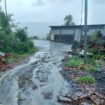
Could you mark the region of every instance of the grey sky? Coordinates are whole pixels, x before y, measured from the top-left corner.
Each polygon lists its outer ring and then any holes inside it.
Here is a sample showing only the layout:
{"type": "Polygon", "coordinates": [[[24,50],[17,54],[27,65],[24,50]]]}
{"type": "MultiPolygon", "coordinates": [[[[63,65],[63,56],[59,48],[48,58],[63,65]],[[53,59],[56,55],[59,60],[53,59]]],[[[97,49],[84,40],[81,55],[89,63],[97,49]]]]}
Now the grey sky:
{"type": "MultiPolygon", "coordinates": [[[[13,18],[18,21],[22,23],[23,25],[27,25],[27,27],[29,23],[31,27],[31,28],[33,27],[33,31],[34,29],[33,33],[38,34],[44,34],[48,32],[48,26],[51,25],[60,25],[64,24],[63,19],[66,16],[64,15],[70,14],[74,17],[74,21],[76,24],[80,24],[81,22],[81,7],[82,9],[81,2],[83,0],[7,0],[8,10],[8,12],[13,14],[14,15],[13,18]],[[41,26],[41,29],[40,29],[40,25],[39,27],[38,23],[38,21],[41,26]],[[37,30],[39,31],[39,30],[43,30],[42,31],[38,33],[37,30]],[[32,23],[35,25],[31,26],[31,24],[32,23]],[[38,25],[38,27],[36,26],[38,25]],[[46,26],[46,30],[45,28],[46,26]]],[[[105,0],[89,0],[89,12],[88,23],[91,24],[104,24],[105,22],[105,0]]],[[[2,5],[3,7],[3,2],[2,5]]],[[[30,30],[30,26],[29,29],[30,30]]]]}

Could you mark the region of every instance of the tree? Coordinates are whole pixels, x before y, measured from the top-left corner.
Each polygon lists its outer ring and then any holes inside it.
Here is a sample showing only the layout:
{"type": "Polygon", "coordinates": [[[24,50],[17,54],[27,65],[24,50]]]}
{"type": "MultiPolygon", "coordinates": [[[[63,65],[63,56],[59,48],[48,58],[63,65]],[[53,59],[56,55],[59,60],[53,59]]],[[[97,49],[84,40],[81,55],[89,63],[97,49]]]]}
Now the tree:
{"type": "Polygon", "coordinates": [[[0,28],[7,33],[11,32],[10,22],[11,23],[12,23],[11,16],[13,15],[6,15],[0,8],[0,25],[1,27],[0,28]]]}
{"type": "Polygon", "coordinates": [[[0,51],[2,51],[6,53],[21,54],[28,53],[32,51],[34,51],[34,45],[32,41],[28,38],[28,35],[26,29],[28,28],[24,27],[26,28],[20,28],[16,29],[18,28],[13,26],[16,26],[13,22],[11,18],[12,15],[6,15],[2,10],[1,8],[0,10],[0,51]],[[14,29],[16,31],[13,31],[13,27],[14,29]]]}
{"type": "Polygon", "coordinates": [[[17,29],[16,32],[16,36],[20,41],[24,42],[28,39],[27,35],[28,37],[26,30],[26,28],[22,28],[24,29],[17,29]]]}
{"type": "Polygon", "coordinates": [[[72,15],[67,15],[67,17],[66,15],[64,19],[65,23],[65,26],[75,25],[74,21],[73,23],[73,19],[72,15]]]}

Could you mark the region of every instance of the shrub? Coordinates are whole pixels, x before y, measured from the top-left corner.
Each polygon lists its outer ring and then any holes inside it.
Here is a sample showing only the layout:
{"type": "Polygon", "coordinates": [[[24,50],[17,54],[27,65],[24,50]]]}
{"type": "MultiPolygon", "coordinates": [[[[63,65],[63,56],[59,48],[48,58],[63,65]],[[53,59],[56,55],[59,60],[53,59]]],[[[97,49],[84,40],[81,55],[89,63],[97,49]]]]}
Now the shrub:
{"type": "MultiPolygon", "coordinates": [[[[29,53],[30,52],[34,49],[34,45],[33,43],[28,37],[27,33],[26,28],[18,28],[14,33],[12,29],[13,27],[13,22],[11,18],[11,15],[5,15],[5,14],[0,8],[0,16],[1,18],[0,27],[1,25],[0,30],[0,50],[6,53],[21,54],[29,53]]],[[[16,28],[15,26],[14,29],[16,28]]]]}
{"type": "Polygon", "coordinates": [[[2,60],[6,63],[12,63],[14,59],[10,57],[8,57],[2,60]]]}
{"type": "Polygon", "coordinates": [[[96,69],[94,65],[87,65],[85,69],[87,70],[85,71],[92,72],[96,71],[96,69]]]}
{"type": "Polygon", "coordinates": [[[88,59],[88,63],[91,64],[95,64],[97,60],[99,60],[105,57],[103,56],[105,55],[99,54],[94,54],[93,57],[89,58],[88,59]]]}
{"type": "Polygon", "coordinates": [[[12,54],[13,50],[11,47],[7,46],[6,48],[5,46],[4,52],[8,53],[11,52],[12,54]]]}
{"type": "Polygon", "coordinates": [[[24,29],[17,29],[16,32],[16,36],[20,41],[24,42],[28,39],[27,35],[26,28],[22,28],[24,29]]]}
{"type": "Polygon", "coordinates": [[[96,60],[95,65],[98,69],[99,68],[102,66],[103,62],[99,60],[96,60]]]}
{"type": "Polygon", "coordinates": [[[82,83],[93,84],[95,83],[95,79],[91,76],[81,76],[83,77],[79,77],[74,80],[78,83],[82,83]]]}
{"type": "Polygon", "coordinates": [[[82,60],[78,58],[70,58],[67,62],[66,60],[65,66],[72,67],[78,67],[83,64],[84,64],[82,60]]]}

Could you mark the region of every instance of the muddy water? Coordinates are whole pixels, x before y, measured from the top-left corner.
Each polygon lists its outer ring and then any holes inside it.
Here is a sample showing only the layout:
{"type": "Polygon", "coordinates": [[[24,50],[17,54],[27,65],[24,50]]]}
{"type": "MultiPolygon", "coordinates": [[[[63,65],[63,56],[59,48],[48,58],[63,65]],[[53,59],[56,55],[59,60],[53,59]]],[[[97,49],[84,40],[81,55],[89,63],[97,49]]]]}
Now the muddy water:
{"type": "Polygon", "coordinates": [[[49,41],[45,41],[39,40],[41,41],[34,41],[35,45],[39,48],[39,51],[35,54],[30,57],[29,61],[28,61],[13,69],[7,72],[0,77],[0,105],[59,105],[59,103],[57,103],[57,95],[62,94],[64,94],[69,92],[73,89],[70,86],[64,79],[59,72],[61,69],[62,71],[62,64],[61,60],[63,59],[65,50],[66,51],[69,51],[71,48],[71,46],[66,44],[50,42],[49,41]]]}

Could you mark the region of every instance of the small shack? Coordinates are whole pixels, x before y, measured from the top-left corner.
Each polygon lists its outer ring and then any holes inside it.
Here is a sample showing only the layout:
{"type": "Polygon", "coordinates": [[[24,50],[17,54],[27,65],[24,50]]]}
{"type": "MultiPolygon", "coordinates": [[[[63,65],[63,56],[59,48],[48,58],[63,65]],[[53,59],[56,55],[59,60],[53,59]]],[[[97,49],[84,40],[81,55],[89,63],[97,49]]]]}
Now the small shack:
{"type": "MultiPolygon", "coordinates": [[[[82,34],[83,36],[84,34],[84,25],[74,25],[72,26],[50,26],[51,30],[50,31],[50,39],[51,41],[62,42],[73,43],[73,41],[78,41],[79,42],[82,34]]],[[[88,35],[92,35],[94,32],[98,32],[99,30],[104,36],[105,34],[105,24],[100,24],[96,25],[88,25],[88,35]]]]}

